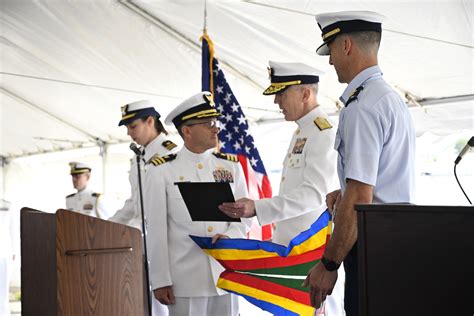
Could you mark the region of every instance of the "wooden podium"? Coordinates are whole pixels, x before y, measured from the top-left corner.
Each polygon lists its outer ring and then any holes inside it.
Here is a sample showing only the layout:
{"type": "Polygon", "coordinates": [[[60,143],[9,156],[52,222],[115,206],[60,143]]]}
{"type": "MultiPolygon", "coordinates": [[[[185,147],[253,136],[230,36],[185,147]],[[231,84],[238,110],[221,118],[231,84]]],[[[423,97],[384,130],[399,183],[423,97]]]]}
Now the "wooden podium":
{"type": "Polygon", "coordinates": [[[361,316],[383,316],[402,315],[406,316],[431,315],[473,315],[474,311],[474,207],[401,205],[389,204],[355,205],[358,212],[359,303],[361,316]]]}
{"type": "Polygon", "coordinates": [[[21,211],[21,271],[22,315],[144,315],[144,302],[143,267],[141,233],[139,230],[74,212],[60,209],[54,214],[42,212],[24,207],[21,211]]]}

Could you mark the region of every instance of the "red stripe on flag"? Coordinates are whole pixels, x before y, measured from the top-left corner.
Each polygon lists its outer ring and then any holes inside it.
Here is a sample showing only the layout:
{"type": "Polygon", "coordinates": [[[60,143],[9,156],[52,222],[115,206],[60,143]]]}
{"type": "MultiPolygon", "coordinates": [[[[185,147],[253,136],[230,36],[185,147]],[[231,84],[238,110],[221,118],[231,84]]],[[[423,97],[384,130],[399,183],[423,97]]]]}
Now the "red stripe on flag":
{"type": "MultiPolygon", "coordinates": [[[[268,176],[262,174],[262,180],[260,184],[255,171],[251,168],[249,168],[249,163],[247,157],[244,155],[237,155],[245,176],[247,186],[249,194],[249,198],[254,199],[268,198],[272,196],[271,185],[269,181],[268,176]]],[[[260,234],[258,234],[261,240],[268,240],[272,238],[272,224],[261,226],[261,230],[260,234]]]]}
{"type": "Polygon", "coordinates": [[[299,264],[306,263],[311,261],[318,260],[322,257],[325,249],[325,245],[316,249],[299,255],[286,257],[275,257],[254,259],[240,260],[218,260],[226,269],[243,271],[259,269],[268,268],[275,268],[291,266],[299,264]]]}
{"type": "Polygon", "coordinates": [[[220,278],[224,279],[269,293],[275,295],[303,304],[310,306],[310,301],[309,294],[306,292],[294,289],[278,284],[264,280],[254,276],[239,273],[235,272],[225,271],[220,275],[220,278]]]}

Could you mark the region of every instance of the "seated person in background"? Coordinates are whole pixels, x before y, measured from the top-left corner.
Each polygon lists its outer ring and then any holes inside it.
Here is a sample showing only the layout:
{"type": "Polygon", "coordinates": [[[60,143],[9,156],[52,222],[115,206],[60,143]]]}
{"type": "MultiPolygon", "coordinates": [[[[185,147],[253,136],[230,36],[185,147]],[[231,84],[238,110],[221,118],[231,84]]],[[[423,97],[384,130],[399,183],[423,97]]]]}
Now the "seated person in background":
{"type": "Polygon", "coordinates": [[[66,209],[102,219],[108,219],[111,214],[107,211],[101,193],[96,193],[89,189],[87,187],[91,174],[91,167],[81,162],[70,162],[70,173],[72,177],[72,183],[77,192],[66,196],[66,209]]]}

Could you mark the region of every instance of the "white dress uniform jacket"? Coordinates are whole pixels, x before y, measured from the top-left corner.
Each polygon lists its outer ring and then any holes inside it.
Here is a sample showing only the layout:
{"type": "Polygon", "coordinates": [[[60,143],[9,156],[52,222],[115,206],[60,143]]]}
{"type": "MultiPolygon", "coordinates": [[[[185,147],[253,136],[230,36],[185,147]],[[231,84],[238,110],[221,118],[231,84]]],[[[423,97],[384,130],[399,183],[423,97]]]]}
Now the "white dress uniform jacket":
{"type": "Polygon", "coordinates": [[[247,197],[247,190],[244,175],[239,163],[216,157],[212,149],[201,154],[196,154],[183,147],[177,154],[175,159],[147,169],[146,180],[146,187],[144,199],[147,212],[147,227],[149,239],[150,277],[153,289],[172,285],[175,297],[207,297],[225,294],[225,292],[217,289],[215,285],[220,274],[223,270],[219,263],[206,254],[190,239],[188,235],[206,236],[211,237],[218,233],[226,235],[232,238],[245,238],[246,229],[244,223],[210,222],[192,222],[192,221],[178,188],[174,183],[186,181],[195,182],[214,182],[225,181],[230,183],[235,199],[247,197]]]}
{"type": "MultiPolygon", "coordinates": [[[[320,108],[318,106],[297,121],[298,127],[294,134],[283,163],[283,169],[279,195],[268,199],[256,200],[255,204],[257,217],[261,225],[274,222],[276,226],[272,241],[287,246],[290,240],[309,227],[327,208],[325,201],[326,194],[337,188],[337,181],[336,168],[337,154],[333,147],[336,132],[328,117],[320,108]]],[[[343,267],[338,270],[339,276],[332,294],[327,298],[325,307],[327,315],[344,316],[344,283],[345,275],[343,267]]]]}
{"type": "Polygon", "coordinates": [[[81,191],[67,196],[66,199],[66,209],[102,219],[107,219],[111,216],[103,200],[103,198],[100,193],[96,193],[86,187],[85,189],[81,191]]]}
{"type": "Polygon", "coordinates": [[[337,188],[336,164],[337,154],[333,147],[336,129],[330,125],[328,116],[318,107],[296,121],[298,128],[294,134],[283,163],[282,177],[278,196],[254,201],[258,220],[261,225],[276,223],[276,228],[272,241],[280,244],[287,245],[289,241],[301,232],[309,228],[312,223],[317,219],[326,208],[325,199],[326,194],[337,188]]]}
{"type": "MultiPolygon", "coordinates": [[[[122,208],[113,215],[109,220],[115,222],[134,227],[141,230],[142,229],[141,220],[140,198],[139,189],[136,156],[134,156],[131,161],[131,165],[129,175],[129,180],[131,188],[131,195],[125,202],[122,208]]],[[[151,142],[144,148],[143,160],[140,164],[142,184],[142,190],[144,190],[144,183],[146,163],[148,161],[156,154],[162,156],[176,152],[176,145],[170,141],[166,139],[165,134],[161,133],[151,142]]]]}

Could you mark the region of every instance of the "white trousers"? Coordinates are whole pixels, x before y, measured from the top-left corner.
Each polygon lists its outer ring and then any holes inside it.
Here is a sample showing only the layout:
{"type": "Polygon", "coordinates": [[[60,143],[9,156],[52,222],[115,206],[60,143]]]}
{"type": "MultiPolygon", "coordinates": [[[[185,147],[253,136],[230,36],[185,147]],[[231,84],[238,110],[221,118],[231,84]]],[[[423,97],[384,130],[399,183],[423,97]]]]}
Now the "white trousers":
{"type": "Polygon", "coordinates": [[[152,298],[152,316],[167,316],[169,315],[167,306],[160,303],[153,295],[152,298]]]}
{"type": "Polygon", "coordinates": [[[168,305],[170,316],[239,316],[238,299],[234,294],[224,294],[226,295],[207,297],[175,297],[175,305],[168,305]]]}
{"type": "Polygon", "coordinates": [[[344,308],[344,297],[345,275],[345,270],[342,264],[338,270],[338,278],[334,288],[331,295],[326,298],[324,310],[324,316],[345,316],[346,314],[344,308]]]}
{"type": "Polygon", "coordinates": [[[0,316],[10,316],[9,300],[10,266],[10,258],[0,258],[0,316]]]}

